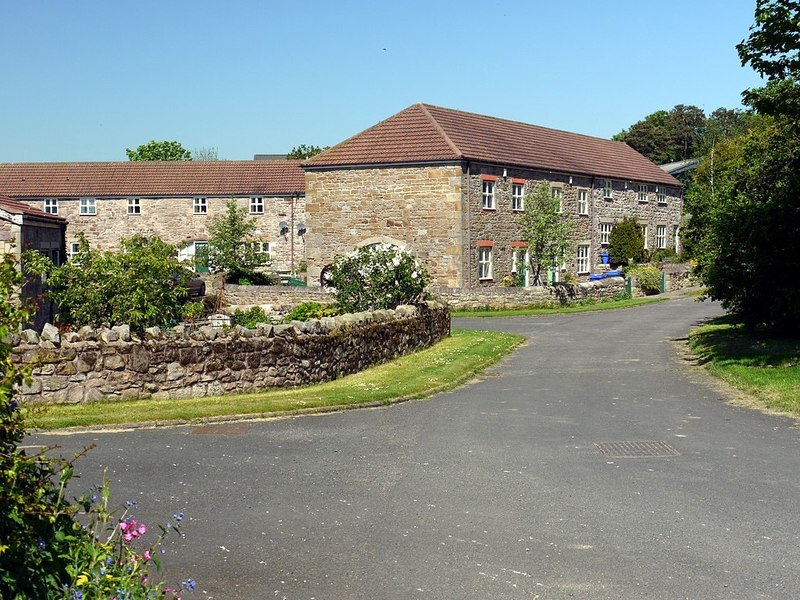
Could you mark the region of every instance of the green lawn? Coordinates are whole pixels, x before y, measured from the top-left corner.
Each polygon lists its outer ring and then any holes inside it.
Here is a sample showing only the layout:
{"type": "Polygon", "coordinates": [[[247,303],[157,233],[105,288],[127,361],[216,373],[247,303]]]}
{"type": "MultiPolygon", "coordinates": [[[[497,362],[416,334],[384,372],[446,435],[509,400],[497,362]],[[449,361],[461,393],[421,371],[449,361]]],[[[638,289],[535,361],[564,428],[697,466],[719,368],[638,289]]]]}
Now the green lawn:
{"type": "Polygon", "coordinates": [[[585,303],[566,306],[544,307],[531,307],[515,309],[489,309],[463,310],[452,311],[452,317],[499,317],[522,316],[534,316],[598,311],[632,307],[667,300],[667,296],[650,296],[648,297],[603,301],[590,301],[585,303]]]}
{"type": "Polygon", "coordinates": [[[691,331],[689,339],[689,346],[711,372],[756,399],[766,407],[800,416],[800,340],[769,337],[751,333],[733,323],[728,316],[691,331]]]}
{"type": "Polygon", "coordinates": [[[454,330],[452,335],[431,348],[329,383],[295,388],[284,388],[255,393],[189,399],[120,401],[73,405],[55,405],[32,410],[31,425],[40,429],[153,422],[190,421],[207,418],[243,415],[262,415],[302,409],[319,409],[379,402],[388,403],[400,399],[426,397],[435,392],[453,388],[490,366],[515,349],[525,339],[521,336],[497,332],[454,330]]]}

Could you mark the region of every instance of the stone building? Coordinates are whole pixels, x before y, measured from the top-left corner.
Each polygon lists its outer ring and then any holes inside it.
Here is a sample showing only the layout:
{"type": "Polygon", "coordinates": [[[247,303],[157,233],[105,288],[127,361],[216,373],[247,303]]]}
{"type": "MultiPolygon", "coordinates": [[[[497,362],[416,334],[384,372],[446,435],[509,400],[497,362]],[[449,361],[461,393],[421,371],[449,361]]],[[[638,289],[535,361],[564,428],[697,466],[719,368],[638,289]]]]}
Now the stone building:
{"type": "Polygon", "coordinates": [[[409,249],[426,262],[436,284],[455,288],[499,285],[506,276],[516,273],[524,263],[526,244],[522,241],[518,219],[524,208],[525,195],[539,182],[546,181],[575,223],[574,251],[565,265],[555,267],[550,277],[557,278],[567,270],[582,278],[599,269],[613,224],[626,216],[636,217],[643,227],[648,248],[677,248],[682,209],[681,183],[624,143],[418,103],[302,163],[306,172],[306,201],[309,282],[317,281],[321,270],[339,253],[347,253],[360,246],[382,242],[409,249]]]}
{"type": "Polygon", "coordinates": [[[256,235],[264,252],[269,254],[272,269],[281,272],[295,271],[305,259],[304,175],[297,161],[214,161],[55,163],[0,163],[0,192],[44,213],[67,218],[66,248],[68,255],[77,250],[77,234],[83,231],[92,246],[102,249],[117,249],[121,239],[137,234],[156,235],[170,243],[184,246],[181,255],[189,260],[208,239],[208,222],[226,211],[226,202],[232,198],[257,222],[256,235]]]}

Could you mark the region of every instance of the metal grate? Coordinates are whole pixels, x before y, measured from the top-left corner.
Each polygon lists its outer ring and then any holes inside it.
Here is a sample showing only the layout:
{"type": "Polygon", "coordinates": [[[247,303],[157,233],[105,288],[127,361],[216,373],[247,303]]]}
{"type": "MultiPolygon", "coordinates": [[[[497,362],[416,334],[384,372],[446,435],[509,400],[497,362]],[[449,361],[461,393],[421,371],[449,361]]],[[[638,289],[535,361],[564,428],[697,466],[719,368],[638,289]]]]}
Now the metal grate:
{"type": "Polygon", "coordinates": [[[594,445],[602,455],[607,458],[629,458],[652,457],[670,457],[681,456],[679,452],[663,441],[622,441],[620,442],[599,442],[594,445]]]}
{"type": "Polygon", "coordinates": [[[211,424],[195,427],[191,430],[190,434],[211,435],[244,435],[250,430],[250,426],[241,424],[211,424]]]}

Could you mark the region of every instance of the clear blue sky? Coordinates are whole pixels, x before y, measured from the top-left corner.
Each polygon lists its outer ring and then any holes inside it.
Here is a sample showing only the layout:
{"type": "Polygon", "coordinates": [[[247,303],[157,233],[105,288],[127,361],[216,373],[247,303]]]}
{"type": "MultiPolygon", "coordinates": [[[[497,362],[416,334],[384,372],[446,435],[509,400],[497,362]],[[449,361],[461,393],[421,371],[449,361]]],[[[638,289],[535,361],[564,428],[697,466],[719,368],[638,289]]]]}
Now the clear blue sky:
{"type": "Polygon", "coordinates": [[[126,160],[125,150],[154,139],[179,140],[185,148],[216,147],[221,159],[251,159],[255,153],[281,153],[299,144],[333,145],[418,101],[608,138],[650,113],[679,104],[695,104],[709,113],[719,107],[740,108],[740,91],[761,82],[751,69],[741,67],[735,49],[752,23],[755,0],[572,0],[394,1],[147,0],[127,1],[0,0],[0,162],[126,160]]]}

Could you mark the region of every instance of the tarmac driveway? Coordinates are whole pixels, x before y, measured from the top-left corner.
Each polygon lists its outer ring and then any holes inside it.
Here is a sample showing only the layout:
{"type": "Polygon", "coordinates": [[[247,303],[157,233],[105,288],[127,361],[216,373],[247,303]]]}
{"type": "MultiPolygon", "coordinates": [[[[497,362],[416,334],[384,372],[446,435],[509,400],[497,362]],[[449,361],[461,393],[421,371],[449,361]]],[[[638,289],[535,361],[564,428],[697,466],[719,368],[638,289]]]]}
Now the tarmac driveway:
{"type": "Polygon", "coordinates": [[[36,436],[34,442],[55,442],[70,450],[95,441],[99,446],[80,462],[83,487],[97,481],[102,466],[109,470],[114,498],[139,500],[138,516],[153,524],[185,511],[185,535],[164,558],[168,578],[198,580],[193,597],[321,599],[602,598],[717,599],[800,598],[800,432],[792,421],[730,406],[677,359],[673,345],[695,322],[721,313],[717,305],[679,299],[622,311],[530,318],[457,320],[455,327],[502,329],[526,334],[529,342],[474,383],[430,399],[383,408],[264,422],[64,436],[36,436]]]}

